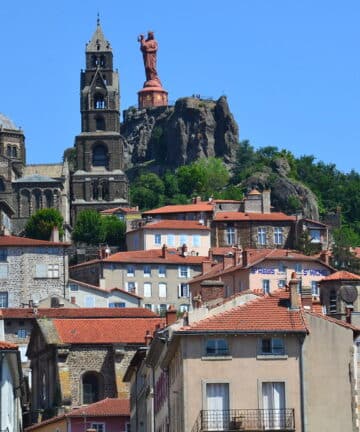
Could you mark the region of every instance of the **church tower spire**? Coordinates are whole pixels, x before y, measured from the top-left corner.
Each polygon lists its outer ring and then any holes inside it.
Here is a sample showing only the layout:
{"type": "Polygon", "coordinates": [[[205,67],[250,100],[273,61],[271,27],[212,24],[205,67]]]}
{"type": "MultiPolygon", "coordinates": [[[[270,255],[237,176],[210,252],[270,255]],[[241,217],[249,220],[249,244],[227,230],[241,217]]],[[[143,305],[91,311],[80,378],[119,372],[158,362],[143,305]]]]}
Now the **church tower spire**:
{"type": "Polygon", "coordinates": [[[123,172],[123,139],[120,134],[120,96],[118,72],[113,70],[113,54],[111,46],[105,37],[98,16],[96,29],[90,41],[86,44],[85,55],[86,70],[81,71],[80,88],[81,133],[75,138],[77,169],[73,176],[73,219],[80,210],[91,208],[100,210],[128,205],[128,182],[126,176],[123,172]]]}

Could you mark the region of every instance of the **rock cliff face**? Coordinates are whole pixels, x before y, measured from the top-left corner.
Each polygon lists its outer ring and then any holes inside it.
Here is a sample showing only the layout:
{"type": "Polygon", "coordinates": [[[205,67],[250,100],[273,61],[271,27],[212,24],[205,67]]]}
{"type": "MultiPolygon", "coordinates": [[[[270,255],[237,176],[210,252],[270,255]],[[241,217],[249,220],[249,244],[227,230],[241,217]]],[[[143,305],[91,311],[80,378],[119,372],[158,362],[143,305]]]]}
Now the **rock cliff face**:
{"type": "Polygon", "coordinates": [[[125,140],[124,154],[125,158],[125,169],[150,161],[159,166],[166,166],[171,168],[190,163],[201,157],[209,157],[213,156],[222,158],[227,165],[234,162],[239,141],[238,132],[238,127],[230,111],[226,97],[222,97],[216,101],[193,98],[184,98],[177,100],[174,106],[154,108],[145,110],[129,109],[124,112],[124,121],[121,127],[121,133],[125,140]]]}
{"type": "Polygon", "coordinates": [[[317,201],[315,194],[307,187],[300,182],[288,177],[290,170],[287,160],[283,158],[278,158],[273,162],[273,166],[264,171],[255,173],[246,180],[243,185],[250,189],[255,187],[261,190],[271,188],[271,203],[276,211],[284,211],[288,213],[301,212],[304,217],[315,220],[319,220],[319,213],[317,201]],[[299,206],[297,209],[291,208],[295,205],[299,206]]]}

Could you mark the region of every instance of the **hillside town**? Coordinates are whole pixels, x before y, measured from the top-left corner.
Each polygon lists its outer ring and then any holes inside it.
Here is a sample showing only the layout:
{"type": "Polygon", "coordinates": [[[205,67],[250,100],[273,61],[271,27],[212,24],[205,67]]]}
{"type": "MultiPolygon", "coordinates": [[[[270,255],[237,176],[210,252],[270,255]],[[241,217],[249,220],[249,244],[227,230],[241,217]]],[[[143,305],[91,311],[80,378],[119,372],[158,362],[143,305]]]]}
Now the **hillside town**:
{"type": "MultiPolygon", "coordinates": [[[[143,57],[146,80],[138,92],[138,106],[125,112],[125,124],[120,124],[120,96],[118,71],[114,66],[113,51],[98,19],[95,31],[85,48],[85,69],[81,71],[80,90],[81,129],[72,148],[66,150],[63,163],[27,165],[24,132],[2,113],[0,122],[0,430],[10,432],[155,432],[266,431],[301,432],[330,431],[360,431],[360,273],[341,266],[335,253],[334,232],[339,226],[339,212],[321,218],[308,189],[301,208],[281,208],[281,193],[249,180],[240,199],[193,196],[190,203],[183,200],[143,209],[130,200],[131,170],[141,165],[140,146],[159,116],[178,116],[175,111],[200,103],[197,96],[178,102],[172,107],[160,80],[156,66],[157,43],[153,31],[137,40],[143,57]],[[100,220],[121,220],[125,236],[116,244],[94,241],[96,226],[84,228],[89,241],[79,240],[74,233],[83,213],[93,211],[100,220]],[[42,211],[55,209],[62,223],[52,225],[47,239],[28,236],[29,222],[42,211]]],[[[194,160],[215,156],[230,164],[235,152],[233,137],[237,134],[224,98],[209,103],[218,114],[212,154],[195,153],[194,160]]],[[[190,141],[182,161],[176,150],[167,161],[172,168],[190,163],[190,141]]],[[[148,142],[150,147],[175,134],[182,135],[180,126],[148,142]]],[[[359,247],[348,252],[359,260],[359,247]]]]}

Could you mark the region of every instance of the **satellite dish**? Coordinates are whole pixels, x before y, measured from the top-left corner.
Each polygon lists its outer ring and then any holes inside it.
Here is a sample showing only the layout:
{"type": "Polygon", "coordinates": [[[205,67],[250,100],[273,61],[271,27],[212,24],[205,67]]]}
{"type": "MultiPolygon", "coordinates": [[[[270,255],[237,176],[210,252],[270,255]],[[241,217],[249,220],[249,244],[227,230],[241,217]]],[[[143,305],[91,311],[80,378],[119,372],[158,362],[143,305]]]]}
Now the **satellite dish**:
{"type": "Polygon", "coordinates": [[[349,285],[345,285],[340,287],[340,296],[343,301],[349,304],[354,302],[357,298],[358,296],[358,292],[356,287],[349,285]]]}

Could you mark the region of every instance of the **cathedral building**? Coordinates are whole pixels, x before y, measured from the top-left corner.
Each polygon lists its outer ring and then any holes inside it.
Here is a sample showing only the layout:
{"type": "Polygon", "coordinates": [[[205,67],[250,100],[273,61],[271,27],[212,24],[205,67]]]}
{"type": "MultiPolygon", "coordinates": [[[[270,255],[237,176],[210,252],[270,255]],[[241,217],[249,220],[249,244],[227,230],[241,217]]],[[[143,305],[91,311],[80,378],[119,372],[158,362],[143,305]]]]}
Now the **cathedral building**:
{"type": "MultiPolygon", "coordinates": [[[[21,234],[29,217],[39,209],[57,208],[63,216],[66,227],[73,225],[79,212],[86,209],[105,210],[116,207],[128,207],[128,180],[123,170],[124,162],[124,140],[120,133],[120,98],[118,73],[113,67],[113,53],[110,44],[105,38],[98,18],[96,29],[91,40],[86,46],[85,54],[86,66],[85,70],[81,71],[80,89],[81,133],[75,137],[75,149],[76,159],[74,172],[70,172],[67,160],[57,164],[26,165],[26,153],[24,132],[8,118],[0,113],[0,228],[16,235],[21,234]]],[[[69,231],[65,230],[68,240],[69,231]]]]}
{"type": "Polygon", "coordinates": [[[105,38],[98,18],[96,30],[91,40],[86,46],[86,69],[81,72],[81,93],[80,97],[81,115],[81,133],[75,138],[76,158],[76,170],[72,176],[72,200],[71,204],[73,221],[81,210],[90,209],[95,209],[100,211],[115,207],[128,206],[128,179],[123,171],[124,161],[124,141],[120,133],[120,97],[118,72],[113,69],[113,53],[110,44],[105,38]]]}

